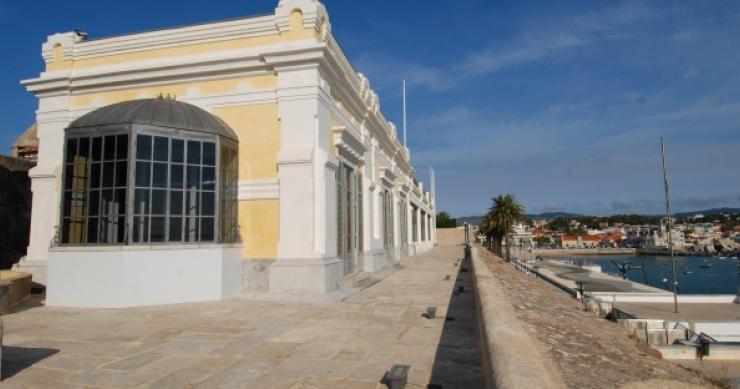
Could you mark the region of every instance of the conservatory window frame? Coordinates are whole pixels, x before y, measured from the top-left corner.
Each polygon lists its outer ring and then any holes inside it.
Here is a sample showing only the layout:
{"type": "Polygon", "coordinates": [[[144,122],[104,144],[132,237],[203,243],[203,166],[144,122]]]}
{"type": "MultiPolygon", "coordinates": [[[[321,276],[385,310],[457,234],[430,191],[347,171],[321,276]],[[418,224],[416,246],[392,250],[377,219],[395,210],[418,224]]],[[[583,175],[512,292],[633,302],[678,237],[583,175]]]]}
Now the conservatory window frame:
{"type": "Polygon", "coordinates": [[[108,246],[218,244],[237,243],[239,239],[238,226],[238,211],[227,220],[222,220],[223,207],[231,200],[230,209],[238,206],[237,189],[238,185],[238,141],[215,133],[137,124],[133,123],[82,128],[65,128],[62,158],[62,187],[59,205],[59,233],[56,244],[67,246],[108,246]],[[124,220],[123,235],[112,241],[100,242],[103,235],[103,193],[106,189],[113,191],[114,200],[119,189],[124,191],[125,204],[122,211],[114,214],[119,220],[115,225],[120,229],[120,218],[124,220]],[[191,191],[187,184],[189,166],[197,167],[198,173],[197,189],[192,190],[198,197],[197,224],[197,239],[186,240],[186,205],[187,193],[191,191]],[[88,154],[85,163],[84,189],[76,189],[66,182],[76,179],[75,157],[69,156],[71,140],[75,142],[74,156],[79,155],[78,149],[82,139],[89,139],[88,154]],[[117,184],[116,168],[124,161],[127,170],[124,186],[104,187],[104,165],[112,162],[114,169],[113,184],[117,184]],[[170,232],[172,220],[179,217],[171,210],[172,192],[181,192],[182,212],[180,219],[180,240],[172,241],[170,232]],[[128,139],[124,159],[120,159],[118,144],[114,146],[115,159],[110,160],[105,159],[106,138],[112,136],[118,142],[119,137],[125,135],[128,139]],[[148,191],[147,212],[141,214],[134,209],[137,190],[148,191]],[[83,193],[81,216],[74,216],[71,212],[73,197],[65,198],[67,192],[73,193],[78,192],[83,193]],[[151,144],[150,159],[139,159],[139,136],[149,136],[151,144]],[[135,217],[143,217],[147,224],[146,230],[147,240],[135,240],[135,217]],[[167,139],[167,157],[163,160],[157,159],[155,153],[155,141],[158,137],[167,139]],[[200,163],[188,163],[188,142],[199,142],[200,163]],[[152,241],[152,224],[154,218],[163,219],[163,240],[152,241]],[[137,185],[138,162],[148,165],[148,185],[137,185]],[[164,212],[153,214],[153,198],[155,191],[164,193],[164,212]],[[155,166],[165,165],[165,186],[156,186],[154,174],[155,166]],[[173,144],[178,141],[183,143],[182,162],[177,162],[172,159],[173,144]],[[178,188],[173,186],[172,178],[173,166],[181,166],[182,187],[178,188]],[[100,185],[92,188],[90,181],[94,163],[100,165],[100,185]],[[213,180],[212,189],[204,189],[203,171],[213,168],[213,180]],[[89,207],[92,191],[98,192],[98,214],[91,214],[89,207]],[[101,138],[101,157],[99,161],[93,159],[93,143],[95,138],[101,138]],[[75,219],[81,222],[79,239],[70,239],[70,229],[75,219]],[[88,240],[88,231],[92,223],[90,219],[96,219],[97,240],[93,243],[88,240]],[[209,240],[204,240],[203,229],[204,219],[212,220],[212,232],[209,240]],[[213,144],[213,164],[208,165],[204,155],[206,144],[213,144]],[[203,193],[212,195],[211,213],[204,213],[203,193]],[[229,168],[222,166],[222,153],[228,148],[233,166],[229,168]],[[224,169],[233,173],[232,177],[220,177],[224,169]],[[221,224],[235,218],[229,227],[221,224]],[[229,193],[221,193],[230,184],[229,193]],[[72,177],[68,171],[68,166],[72,166],[72,177]]]}

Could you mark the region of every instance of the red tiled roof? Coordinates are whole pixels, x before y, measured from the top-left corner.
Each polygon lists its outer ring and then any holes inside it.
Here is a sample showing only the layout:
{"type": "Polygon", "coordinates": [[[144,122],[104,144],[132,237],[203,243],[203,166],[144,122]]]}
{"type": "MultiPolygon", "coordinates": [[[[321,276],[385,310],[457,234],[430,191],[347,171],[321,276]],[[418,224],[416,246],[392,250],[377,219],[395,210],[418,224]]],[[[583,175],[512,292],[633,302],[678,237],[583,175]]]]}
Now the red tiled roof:
{"type": "Polygon", "coordinates": [[[596,241],[597,242],[602,240],[602,237],[598,235],[590,235],[586,234],[581,236],[581,240],[584,241],[588,241],[592,242],[596,241]]]}

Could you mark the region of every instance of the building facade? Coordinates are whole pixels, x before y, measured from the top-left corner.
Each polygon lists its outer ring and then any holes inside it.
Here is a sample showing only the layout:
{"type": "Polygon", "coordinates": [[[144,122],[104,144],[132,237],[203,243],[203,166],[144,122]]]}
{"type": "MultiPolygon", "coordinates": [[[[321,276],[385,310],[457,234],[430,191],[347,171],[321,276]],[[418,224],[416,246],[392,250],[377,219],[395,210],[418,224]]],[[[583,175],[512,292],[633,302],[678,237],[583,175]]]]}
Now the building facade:
{"type": "Polygon", "coordinates": [[[18,268],[33,273],[35,281],[47,285],[48,305],[125,306],[226,298],[242,291],[325,294],[350,286],[356,274],[375,273],[431,248],[436,240],[434,199],[414,177],[409,150],[399,142],[396,126],[385,118],[367,77],[355,71],[333,37],[326,8],[316,0],[280,0],[273,14],[89,40],[81,31],[52,34],[41,47],[47,70],[22,84],[40,100],[37,114],[38,164],[32,171],[33,208],[29,252],[18,268]],[[190,169],[189,161],[177,162],[180,142],[198,142],[200,180],[174,192],[198,187],[198,239],[188,241],[188,214],[153,213],[159,191],[155,177],[157,165],[170,174],[164,207],[172,206],[173,169],[190,169]],[[107,164],[128,170],[109,188],[129,201],[114,203],[89,182],[98,163],[105,182],[107,164]],[[115,137],[123,149],[110,160],[93,158],[95,138],[106,144],[115,137]],[[218,225],[234,211],[236,239],[225,239],[218,225]],[[115,224],[103,220],[107,202],[121,205],[115,224]],[[207,147],[218,155],[233,158],[233,164],[217,159],[210,166],[206,161],[207,147]],[[187,126],[177,112],[188,111],[203,123],[187,126]],[[204,123],[211,121],[203,113],[224,124],[221,134],[204,123]],[[201,213],[212,196],[218,199],[211,215],[201,213]],[[233,185],[225,181],[228,167],[234,169],[233,185]],[[233,211],[222,198],[233,192],[233,211]],[[157,161],[157,141],[162,145],[164,160],[157,161]],[[145,167],[150,169],[144,185],[138,181],[145,167]],[[142,158],[138,151],[151,147],[154,153],[142,158]],[[137,193],[149,193],[147,203],[141,203],[137,193]],[[213,169],[218,180],[204,178],[213,169]],[[159,112],[146,117],[146,108],[159,112]],[[217,190],[204,189],[215,181],[217,190]],[[183,235],[168,235],[179,228],[183,235]]]}

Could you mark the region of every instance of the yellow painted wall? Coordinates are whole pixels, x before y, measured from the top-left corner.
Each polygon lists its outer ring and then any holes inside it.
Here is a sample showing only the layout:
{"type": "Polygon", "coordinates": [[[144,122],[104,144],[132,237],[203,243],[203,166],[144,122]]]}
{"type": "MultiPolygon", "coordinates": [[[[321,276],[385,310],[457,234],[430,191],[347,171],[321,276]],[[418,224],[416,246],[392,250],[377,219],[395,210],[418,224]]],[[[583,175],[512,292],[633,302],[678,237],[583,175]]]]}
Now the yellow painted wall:
{"type": "Polygon", "coordinates": [[[133,100],[143,96],[153,98],[160,94],[181,97],[186,96],[189,90],[195,89],[198,95],[203,96],[230,93],[235,93],[240,85],[247,84],[251,90],[271,90],[277,87],[277,77],[273,74],[216,80],[211,80],[187,83],[143,87],[74,95],[70,96],[70,109],[84,109],[92,107],[94,102],[96,106],[103,106],[123,101],[133,100]]]}
{"type": "Polygon", "coordinates": [[[232,127],[239,137],[239,180],[260,180],[277,178],[277,154],[280,148],[280,124],[278,118],[277,104],[259,104],[257,105],[215,108],[212,112],[232,127]]]}
{"type": "Polygon", "coordinates": [[[277,258],[279,234],[279,199],[267,199],[265,200],[248,200],[239,202],[239,223],[241,236],[244,247],[244,257],[249,258],[264,259],[277,258]]]}
{"type": "Polygon", "coordinates": [[[98,66],[119,64],[129,62],[163,58],[238,49],[269,45],[287,41],[315,38],[318,32],[313,28],[307,28],[303,27],[301,11],[295,11],[291,16],[290,29],[282,33],[277,33],[270,35],[240,38],[225,41],[196,44],[186,44],[181,46],[146,50],[106,55],[76,60],[61,61],[61,55],[57,56],[55,51],[54,59],[47,63],[46,71],[50,71],[73,68],[86,68],[98,66]]]}
{"type": "MultiPolygon", "coordinates": [[[[277,104],[260,104],[256,105],[214,108],[213,113],[221,118],[236,132],[239,138],[239,180],[243,181],[277,179],[277,154],[280,148],[280,124],[278,120],[277,104]]],[[[244,200],[239,202],[239,219],[240,231],[244,247],[244,257],[249,258],[276,258],[279,235],[279,199],[267,199],[265,200],[244,200]]]]}

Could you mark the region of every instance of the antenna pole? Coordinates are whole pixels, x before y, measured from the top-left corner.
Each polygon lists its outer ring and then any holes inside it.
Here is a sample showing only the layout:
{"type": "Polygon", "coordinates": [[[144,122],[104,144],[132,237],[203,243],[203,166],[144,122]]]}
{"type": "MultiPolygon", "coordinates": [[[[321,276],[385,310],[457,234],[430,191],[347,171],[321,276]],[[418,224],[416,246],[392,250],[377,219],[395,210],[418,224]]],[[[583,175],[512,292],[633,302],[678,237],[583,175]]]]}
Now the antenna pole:
{"type": "Polygon", "coordinates": [[[661,147],[662,169],[664,181],[664,185],[665,201],[667,220],[668,236],[672,269],[673,290],[674,300],[674,313],[678,313],[677,291],[676,268],[674,253],[674,246],[672,238],[672,219],[670,205],[670,200],[668,179],[666,166],[665,149],[665,142],[663,137],[660,138],[661,147]]]}
{"type": "Polygon", "coordinates": [[[403,83],[403,89],[402,87],[403,93],[403,141],[404,147],[407,147],[407,123],[406,102],[406,81],[404,78],[403,83]]]}

